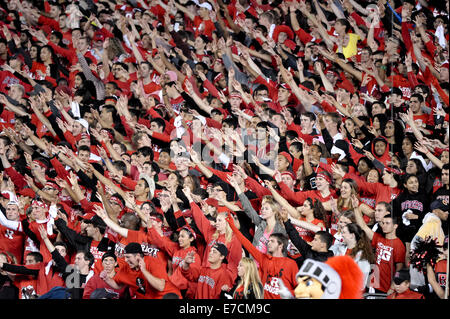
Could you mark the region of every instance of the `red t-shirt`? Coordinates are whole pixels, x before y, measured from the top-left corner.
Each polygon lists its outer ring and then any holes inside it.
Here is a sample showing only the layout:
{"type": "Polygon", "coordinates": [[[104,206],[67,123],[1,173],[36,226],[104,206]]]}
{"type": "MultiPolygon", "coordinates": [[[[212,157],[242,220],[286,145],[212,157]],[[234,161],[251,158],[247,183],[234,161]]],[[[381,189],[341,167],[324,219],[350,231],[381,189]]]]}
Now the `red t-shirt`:
{"type": "Polygon", "coordinates": [[[215,239],[213,236],[216,230],[216,229],[205,216],[197,204],[191,202],[191,211],[194,218],[195,222],[202,234],[204,238],[207,245],[203,254],[203,258],[202,265],[206,267],[210,265],[208,261],[208,258],[211,247],[215,245],[216,241],[226,245],[229,252],[227,258],[228,262],[227,267],[234,276],[233,281],[237,275],[237,267],[242,257],[242,245],[234,234],[230,242],[226,242],[224,233],[220,235],[215,239]]]}
{"type": "Polygon", "coordinates": [[[296,205],[303,205],[303,203],[308,197],[312,199],[316,199],[322,202],[326,202],[333,198],[337,198],[335,190],[330,189],[330,194],[324,198],[318,190],[314,190],[295,192],[287,186],[284,182],[279,182],[280,190],[281,190],[280,194],[284,197],[290,202],[294,203],[296,205]]]}
{"type": "Polygon", "coordinates": [[[374,278],[379,278],[379,283],[371,282],[371,286],[384,292],[387,292],[390,288],[393,275],[396,271],[395,266],[396,263],[405,263],[405,255],[406,251],[405,246],[399,238],[391,239],[387,239],[378,233],[374,233],[372,241],[372,247],[376,249],[376,264],[378,267],[379,275],[375,274],[374,278]]]}
{"type": "Polygon", "coordinates": [[[122,91],[123,93],[127,95],[130,94],[130,86],[133,81],[137,81],[137,76],[136,72],[129,74],[129,78],[126,82],[120,81],[113,76],[112,72],[110,72],[106,80],[108,82],[115,82],[122,91]]]}
{"type": "Polygon", "coordinates": [[[112,292],[117,293],[118,298],[123,293],[125,289],[124,288],[120,289],[115,289],[111,287],[102,279],[101,279],[99,275],[94,274],[86,283],[83,294],[83,299],[90,299],[90,296],[96,289],[105,288],[112,292]]]}
{"type": "MultiPolygon", "coordinates": [[[[295,229],[297,230],[299,234],[305,241],[310,242],[312,241],[315,235],[315,232],[309,230],[298,226],[294,225],[295,229]]],[[[323,221],[315,218],[315,219],[310,222],[311,223],[315,225],[317,225],[321,223],[323,224],[323,221]]],[[[300,218],[300,220],[305,221],[307,220],[304,218],[300,218]]]]}
{"type": "Polygon", "coordinates": [[[286,257],[274,257],[270,255],[261,253],[236,227],[230,216],[226,218],[234,233],[244,247],[252,256],[259,265],[259,272],[264,291],[264,299],[280,299],[279,290],[280,286],[278,281],[282,280],[284,284],[290,291],[292,293],[297,285],[296,276],[298,269],[297,263],[293,259],[286,257]]]}
{"type": "Polygon", "coordinates": [[[136,299],[161,299],[163,295],[171,292],[181,295],[178,289],[170,281],[167,272],[167,255],[162,251],[151,243],[150,239],[146,233],[142,231],[138,231],[128,230],[128,238],[121,238],[119,243],[116,246],[116,256],[117,254],[117,247],[120,242],[122,247],[119,247],[120,259],[120,268],[125,267],[128,276],[134,275],[139,277],[144,279],[147,285],[148,283],[140,271],[137,272],[130,269],[130,268],[122,259],[124,246],[132,242],[137,242],[141,244],[144,255],[144,259],[146,262],[147,268],[152,275],[158,278],[163,279],[166,281],[164,290],[161,292],[156,290],[149,285],[144,287],[145,293],[142,292],[134,280],[134,285],[129,285],[133,292],[136,292],[136,299]],[[137,290],[133,291],[133,286],[137,290]]]}
{"type": "Polygon", "coordinates": [[[424,299],[424,296],[421,294],[417,292],[411,291],[409,288],[408,290],[400,294],[395,292],[387,297],[387,299],[424,299]]]}
{"type": "Polygon", "coordinates": [[[24,233],[19,231],[13,230],[2,225],[0,225],[0,251],[6,251],[10,253],[15,257],[18,264],[22,263],[24,249],[25,235],[24,233]]]}
{"type": "Polygon", "coordinates": [[[212,34],[215,29],[216,29],[214,23],[210,20],[203,20],[198,16],[197,15],[194,19],[194,25],[195,35],[196,37],[203,34],[204,35],[209,36],[207,37],[212,38],[212,34]]]}
{"type": "Polygon", "coordinates": [[[29,299],[31,295],[32,296],[38,294],[38,280],[32,276],[24,275],[16,275],[14,280],[14,284],[19,290],[19,299],[29,299]]]}
{"type": "Polygon", "coordinates": [[[197,252],[197,250],[194,246],[190,246],[186,249],[180,248],[179,244],[171,240],[167,237],[160,236],[152,227],[148,232],[148,236],[152,243],[153,243],[159,248],[163,249],[168,255],[172,257],[171,263],[172,267],[172,273],[169,277],[170,280],[178,289],[183,290],[187,289],[191,294],[192,299],[195,293],[197,283],[192,281],[187,280],[185,276],[181,272],[180,264],[185,258],[187,254],[192,251],[195,252],[193,265],[201,266],[201,258],[197,252]]]}

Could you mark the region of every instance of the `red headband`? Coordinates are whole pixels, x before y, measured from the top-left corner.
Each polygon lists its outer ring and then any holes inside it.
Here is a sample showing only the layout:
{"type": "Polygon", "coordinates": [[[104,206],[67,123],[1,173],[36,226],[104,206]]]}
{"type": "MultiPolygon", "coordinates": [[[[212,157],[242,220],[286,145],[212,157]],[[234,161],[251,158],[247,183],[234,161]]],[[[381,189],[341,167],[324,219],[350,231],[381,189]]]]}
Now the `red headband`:
{"type": "Polygon", "coordinates": [[[42,162],[38,160],[33,160],[33,164],[34,163],[42,167],[47,168],[47,166],[42,162]]]}
{"type": "Polygon", "coordinates": [[[55,183],[54,183],[51,181],[47,181],[45,185],[46,186],[48,186],[57,190],[60,190],[59,186],[55,183]]]}
{"type": "Polygon", "coordinates": [[[37,200],[33,200],[32,203],[32,205],[35,205],[42,208],[48,209],[49,206],[42,201],[37,200]]]}
{"type": "Polygon", "coordinates": [[[217,82],[224,76],[223,73],[219,73],[218,76],[217,74],[213,81],[215,84],[217,82]]]}
{"type": "Polygon", "coordinates": [[[326,175],[327,174],[322,173],[318,173],[316,176],[316,178],[319,178],[320,177],[324,179],[330,184],[331,184],[331,178],[326,175]]]}
{"type": "Polygon", "coordinates": [[[163,222],[159,217],[152,215],[150,215],[149,219],[153,219],[159,222],[163,222]]]}
{"type": "Polygon", "coordinates": [[[232,93],[228,96],[231,98],[233,97],[240,98],[242,101],[242,96],[238,93],[232,93]]]}
{"type": "Polygon", "coordinates": [[[196,238],[196,234],[192,228],[186,225],[182,226],[180,229],[179,227],[179,231],[184,230],[189,231],[187,232],[191,233],[195,240],[196,238]]]}
{"type": "Polygon", "coordinates": [[[124,206],[122,202],[116,197],[112,197],[111,196],[110,201],[115,203],[119,205],[121,208],[122,210],[124,207],[124,206]]]}

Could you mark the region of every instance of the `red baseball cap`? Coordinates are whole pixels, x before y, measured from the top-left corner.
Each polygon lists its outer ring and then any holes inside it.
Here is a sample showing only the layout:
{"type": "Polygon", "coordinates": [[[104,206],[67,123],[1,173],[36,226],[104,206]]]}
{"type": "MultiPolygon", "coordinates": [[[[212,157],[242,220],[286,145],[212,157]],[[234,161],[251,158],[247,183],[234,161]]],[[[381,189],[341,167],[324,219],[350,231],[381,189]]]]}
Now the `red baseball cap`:
{"type": "Polygon", "coordinates": [[[284,156],[288,161],[291,165],[293,160],[292,157],[289,153],[288,153],[284,151],[278,154],[279,155],[284,156]]]}

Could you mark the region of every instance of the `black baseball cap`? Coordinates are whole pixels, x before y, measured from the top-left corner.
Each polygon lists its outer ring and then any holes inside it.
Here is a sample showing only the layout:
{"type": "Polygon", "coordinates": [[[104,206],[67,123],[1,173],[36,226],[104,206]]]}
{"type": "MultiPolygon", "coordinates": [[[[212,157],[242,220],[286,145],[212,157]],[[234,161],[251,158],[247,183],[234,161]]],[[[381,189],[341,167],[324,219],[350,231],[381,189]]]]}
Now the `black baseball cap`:
{"type": "Polygon", "coordinates": [[[105,230],[107,226],[105,223],[99,216],[95,215],[90,219],[84,219],[84,223],[88,224],[92,224],[94,227],[99,228],[105,230]]]}
{"type": "Polygon", "coordinates": [[[211,248],[214,248],[218,250],[221,255],[225,257],[222,262],[223,263],[228,263],[227,259],[226,258],[228,254],[228,250],[226,246],[223,244],[218,242],[211,248]]]}
{"type": "Polygon", "coordinates": [[[435,209],[441,209],[443,211],[448,211],[449,209],[449,205],[445,203],[441,200],[439,199],[437,199],[431,203],[430,206],[430,211],[433,211],[435,209]]]}
{"type": "Polygon", "coordinates": [[[410,281],[410,274],[409,269],[401,269],[395,273],[394,278],[393,280],[396,285],[399,285],[405,281],[410,281]]]}
{"type": "Polygon", "coordinates": [[[140,244],[136,242],[131,242],[133,243],[129,243],[125,248],[125,254],[136,254],[138,253],[143,254],[142,248],[141,244],[140,244]]]}

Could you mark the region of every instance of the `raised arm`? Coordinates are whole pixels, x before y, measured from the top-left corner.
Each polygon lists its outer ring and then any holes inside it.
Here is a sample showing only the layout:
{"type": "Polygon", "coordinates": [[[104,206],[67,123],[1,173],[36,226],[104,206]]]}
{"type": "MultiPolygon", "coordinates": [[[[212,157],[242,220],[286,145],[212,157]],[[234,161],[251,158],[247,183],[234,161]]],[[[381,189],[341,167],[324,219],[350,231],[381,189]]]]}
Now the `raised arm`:
{"type": "Polygon", "coordinates": [[[105,209],[97,205],[93,208],[93,210],[97,216],[98,216],[104,221],[106,225],[121,236],[125,238],[129,237],[128,236],[128,229],[124,228],[120,226],[111,219],[106,212],[105,209]]]}
{"type": "Polygon", "coordinates": [[[185,6],[183,6],[176,2],[174,2],[176,9],[182,12],[192,21],[194,21],[195,17],[195,15],[190,12],[185,6]]]}
{"type": "Polygon", "coordinates": [[[241,189],[238,184],[235,177],[233,175],[229,175],[231,176],[228,176],[228,180],[229,184],[233,187],[238,195],[240,202],[241,200],[242,206],[247,216],[251,219],[253,223],[257,226],[261,223],[262,220],[258,213],[255,211],[249,200],[242,190],[241,189]]]}
{"type": "Polygon", "coordinates": [[[372,240],[374,235],[374,230],[373,232],[371,228],[369,228],[363,218],[362,213],[359,207],[359,201],[356,196],[357,195],[352,195],[352,204],[354,208],[354,213],[356,221],[356,222],[366,234],[369,240],[372,240]]]}
{"type": "Polygon", "coordinates": [[[228,214],[227,218],[226,219],[231,228],[239,241],[240,241],[242,245],[253,257],[256,261],[260,264],[264,262],[264,254],[259,251],[237,228],[234,223],[234,221],[232,217],[228,214]]]}
{"type": "Polygon", "coordinates": [[[299,213],[294,206],[293,206],[282,196],[273,188],[272,184],[268,183],[267,187],[270,191],[275,200],[287,211],[290,216],[297,219],[301,217],[299,213]]]}

